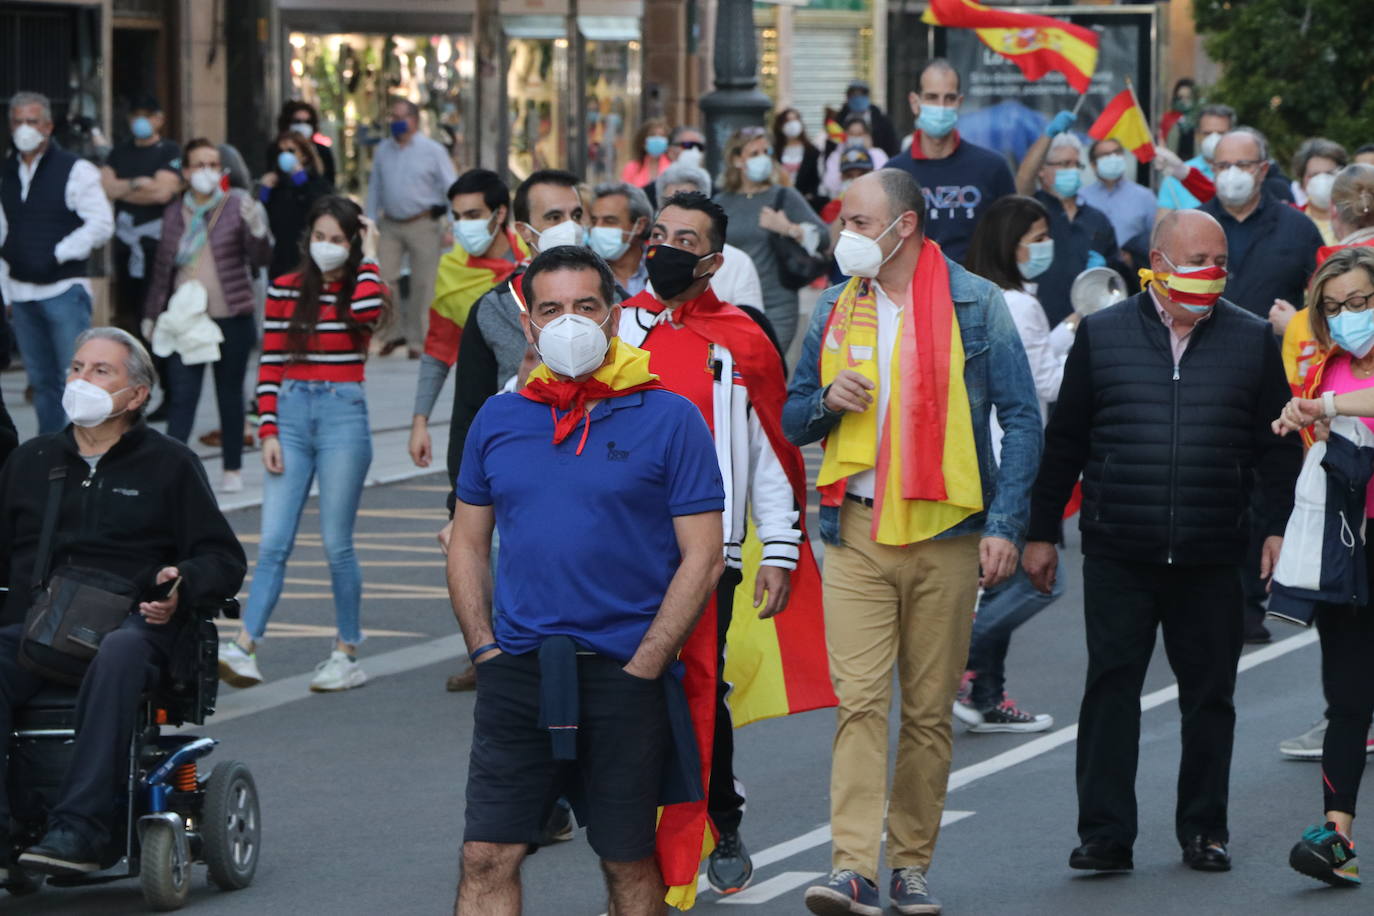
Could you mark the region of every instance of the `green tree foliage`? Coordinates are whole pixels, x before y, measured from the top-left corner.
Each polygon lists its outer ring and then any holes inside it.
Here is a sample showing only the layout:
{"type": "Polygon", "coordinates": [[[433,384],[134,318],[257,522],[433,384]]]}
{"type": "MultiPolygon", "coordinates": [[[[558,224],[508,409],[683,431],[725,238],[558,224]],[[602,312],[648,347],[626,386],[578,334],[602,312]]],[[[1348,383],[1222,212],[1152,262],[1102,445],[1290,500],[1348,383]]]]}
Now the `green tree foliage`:
{"type": "Polygon", "coordinates": [[[1242,122],[1259,128],[1270,140],[1274,155],[1284,164],[1304,138],[1320,135],[1344,144],[1351,153],[1362,144],[1374,142],[1374,20],[1374,4],[1368,0],[1194,0],[1195,20],[1208,54],[1223,67],[1223,76],[1207,95],[1210,100],[1228,103],[1237,110],[1242,122]]]}

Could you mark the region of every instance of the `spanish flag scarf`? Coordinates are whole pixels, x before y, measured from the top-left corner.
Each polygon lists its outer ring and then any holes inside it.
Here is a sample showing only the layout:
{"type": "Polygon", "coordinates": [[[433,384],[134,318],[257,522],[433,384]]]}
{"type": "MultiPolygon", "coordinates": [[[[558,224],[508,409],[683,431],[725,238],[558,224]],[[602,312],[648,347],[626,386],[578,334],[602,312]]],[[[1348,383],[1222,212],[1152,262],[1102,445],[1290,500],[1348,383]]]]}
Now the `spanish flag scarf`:
{"type": "Polygon", "coordinates": [[[473,304],[489,290],[504,282],[519,268],[527,264],[530,258],[529,248],[514,232],[505,231],[514,260],[469,255],[459,244],[441,257],[436,277],[434,298],[430,307],[429,324],[424,344],[424,353],[451,366],[456,362],[461,336],[473,304]]]}
{"type": "Polygon", "coordinates": [[[627,344],[617,338],[611,338],[606,362],[588,378],[580,382],[559,378],[542,363],[533,370],[520,394],[533,401],[549,404],[554,423],[553,444],[559,444],[582,423],[583,431],[575,453],[580,456],[586,443],[590,428],[590,413],[586,406],[587,401],[620,397],[636,392],[662,388],[657,376],[649,371],[649,353],[627,344]],[[560,417],[559,410],[566,412],[560,417]]]}
{"type": "Polygon", "coordinates": [[[949,270],[939,245],[926,239],[910,285],[911,307],[902,312],[889,379],[878,378],[878,309],[873,281],[854,277],[847,283],[828,319],[820,359],[820,381],[828,386],[844,368],[855,371],[874,383],[875,407],[862,412],[846,412],[825,442],[825,452],[817,483],[823,505],[838,506],[843,499],[847,478],[870,469],[877,471],[872,537],[878,543],[901,546],[929,539],[984,509],[970,405],[963,378],[965,354],[949,288],[949,270]],[[878,417],[876,394],[881,386],[889,386],[887,416],[878,417]]]}

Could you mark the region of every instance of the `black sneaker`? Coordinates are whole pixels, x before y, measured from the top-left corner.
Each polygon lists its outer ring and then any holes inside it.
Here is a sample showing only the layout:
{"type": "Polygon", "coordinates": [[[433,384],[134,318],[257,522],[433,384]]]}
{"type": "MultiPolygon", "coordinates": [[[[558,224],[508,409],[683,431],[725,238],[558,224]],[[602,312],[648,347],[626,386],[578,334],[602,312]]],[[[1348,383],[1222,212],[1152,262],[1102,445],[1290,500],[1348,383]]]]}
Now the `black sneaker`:
{"type": "Polygon", "coordinates": [[[93,844],[76,831],[61,827],[54,827],[48,831],[40,843],[25,850],[18,858],[17,864],[24,868],[51,875],[72,875],[83,874],[99,870],[98,853],[93,844]]]}
{"type": "Polygon", "coordinates": [[[738,832],[722,833],[716,846],[710,854],[707,871],[707,878],[711,887],[720,894],[725,895],[737,893],[745,889],[752,879],[754,870],[751,858],[738,832]]]}
{"type": "Polygon", "coordinates": [[[1290,852],[1290,866],[1301,873],[1336,887],[1355,887],[1361,884],[1354,846],[1348,838],[1340,832],[1334,823],[1328,822],[1323,825],[1314,825],[1304,832],[1301,839],[1290,852]]]}
{"type": "Polygon", "coordinates": [[[556,803],[543,829],[538,845],[547,846],[573,839],[574,833],[574,826],[570,807],[565,803],[561,801],[556,803]]]}
{"type": "Polygon", "coordinates": [[[999,732],[1022,733],[1031,733],[1045,731],[1052,727],[1054,723],[1053,717],[1048,714],[1033,714],[1022,711],[1009,699],[1004,699],[1000,705],[987,709],[981,710],[982,721],[969,727],[969,732],[980,733],[995,733],[999,732]]]}

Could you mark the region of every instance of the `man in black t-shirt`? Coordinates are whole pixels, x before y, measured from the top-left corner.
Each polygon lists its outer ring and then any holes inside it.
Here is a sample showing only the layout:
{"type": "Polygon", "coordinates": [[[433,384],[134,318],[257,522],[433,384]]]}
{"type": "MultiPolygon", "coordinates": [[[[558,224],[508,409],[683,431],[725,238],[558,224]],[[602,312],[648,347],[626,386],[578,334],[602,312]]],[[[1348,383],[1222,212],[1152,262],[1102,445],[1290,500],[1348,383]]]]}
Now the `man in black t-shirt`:
{"type": "Polygon", "coordinates": [[[160,236],[163,208],[181,191],[180,146],[160,136],[166,120],[156,99],[147,95],[134,100],[129,123],[132,138],[114,147],[101,170],[102,184],[116,211],[115,247],[117,282],[113,323],[134,334],[139,334],[147,287],[146,278],[154,257],[160,236]]]}

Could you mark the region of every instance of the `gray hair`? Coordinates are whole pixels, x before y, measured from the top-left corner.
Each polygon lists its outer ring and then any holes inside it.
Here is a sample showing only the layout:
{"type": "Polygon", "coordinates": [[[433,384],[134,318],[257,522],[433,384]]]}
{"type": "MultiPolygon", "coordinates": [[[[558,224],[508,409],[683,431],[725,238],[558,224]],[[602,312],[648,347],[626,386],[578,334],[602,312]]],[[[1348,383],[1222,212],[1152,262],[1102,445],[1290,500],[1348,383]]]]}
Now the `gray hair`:
{"type": "Polygon", "coordinates": [[[709,197],[712,192],[712,183],[710,175],[704,168],[683,163],[674,163],[659,174],[655,180],[656,197],[661,201],[665,199],[664,189],[669,186],[681,184],[690,184],[700,193],[709,197]]]}
{"type": "MultiPolygon", "coordinates": [[[[131,385],[147,387],[151,395],[156,386],[157,376],[152,359],[144,345],[135,337],[122,329],[110,326],[90,327],[77,336],[73,348],[73,354],[88,342],[97,339],[113,341],[124,346],[127,351],[125,362],[125,369],[131,385]]],[[[141,408],[131,416],[136,417],[142,413],[141,408]]]]}
{"type": "Polygon", "coordinates": [[[1264,134],[1255,128],[1247,126],[1238,126],[1228,133],[1234,133],[1248,135],[1254,139],[1259,149],[1258,159],[1262,162],[1269,162],[1269,155],[1267,139],[1264,134]]]}
{"type": "Polygon", "coordinates": [[[36,92],[23,91],[14,94],[9,100],[9,115],[12,120],[18,108],[33,105],[41,106],[45,121],[52,123],[52,116],[51,103],[47,96],[36,92]]]}
{"type": "Polygon", "coordinates": [[[1081,166],[1084,150],[1084,146],[1081,140],[1071,132],[1065,131],[1055,136],[1051,141],[1047,152],[1047,156],[1057,148],[1066,147],[1073,149],[1081,166]]]}
{"type": "Polygon", "coordinates": [[[1199,120],[1204,116],[1213,116],[1226,118],[1228,122],[1228,127],[1232,128],[1236,125],[1237,117],[1235,109],[1227,105],[1218,103],[1204,105],[1199,111],[1198,116],[1199,120]]]}
{"type": "Polygon", "coordinates": [[[1338,168],[1344,167],[1348,161],[1348,153],[1341,144],[1324,138],[1314,137],[1303,142],[1295,153],[1292,164],[1294,172],[1293,178],[1301,184],[1307,166],[1311,159],[1320,157],[1329,159],[1336,163],[1338,168]]]}
{"type": "Polygon", "coordinates": [[[623,196],[627,199],[630,216],[632,223],[642,218],[646,220],[645,230],[646,234],[653,214],[652,208],[646,193],[639,187],[623,181],[612,181],[596,185],[593,191],[593,199],[598,200],[613,196],[623,196]]]}
{"type": "Polygon", "coordinates": [[[685,133],[695,133],[704,137],[706,135],[701,130],[694,126],[690,125],[679,125],[673,129],[669,136],[669,140],[670,144],[678,142],[685,133]]]}

